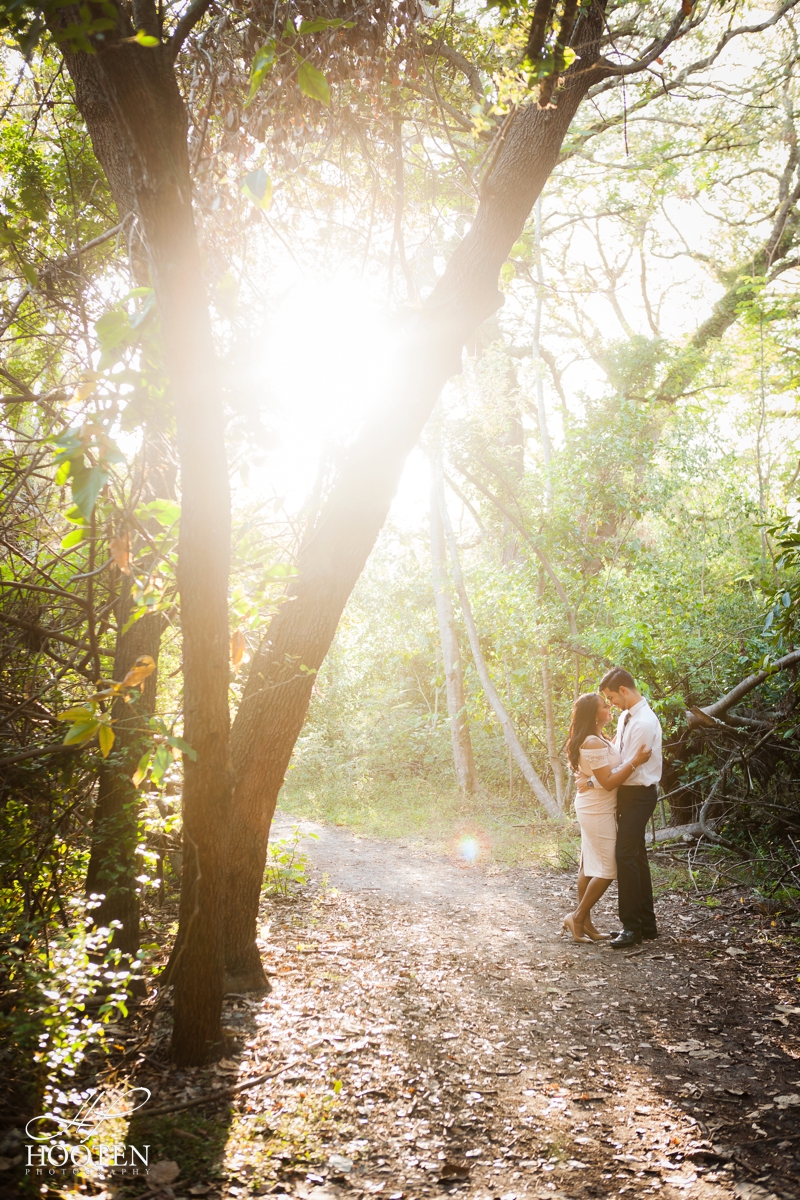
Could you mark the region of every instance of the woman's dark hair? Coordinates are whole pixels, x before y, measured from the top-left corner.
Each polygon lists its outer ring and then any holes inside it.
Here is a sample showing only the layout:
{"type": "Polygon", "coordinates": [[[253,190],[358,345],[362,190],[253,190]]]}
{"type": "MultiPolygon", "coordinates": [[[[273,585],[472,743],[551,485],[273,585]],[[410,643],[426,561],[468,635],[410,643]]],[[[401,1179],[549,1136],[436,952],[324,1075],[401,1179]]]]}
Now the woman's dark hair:
{"type": "Polygon", "coordinates": [[[596,733],[596,727],[598,706],[605,703],[604,697],[595,692],[581,695],[575,702],[573,708],[570,728],[567,741],[567,751],[569,760],[573,768],[578,768],[580,750],[585,740],[590,736],[596,733]]]}

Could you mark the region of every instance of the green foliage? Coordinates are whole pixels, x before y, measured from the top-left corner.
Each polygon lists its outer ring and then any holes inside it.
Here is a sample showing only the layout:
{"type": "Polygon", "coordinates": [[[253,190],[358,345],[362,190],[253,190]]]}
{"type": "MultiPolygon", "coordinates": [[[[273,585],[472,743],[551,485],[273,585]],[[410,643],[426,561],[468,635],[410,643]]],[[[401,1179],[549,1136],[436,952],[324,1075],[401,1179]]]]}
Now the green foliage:
{"type": "MultiPolygon", "coordinates": [[[[593,688],[608,659],[632,668],[663,720],[691,816],[719,762],[714,744],[685,738],[685,705],[706,702],[796,641],[797,529],[772,514],[784,512],[797,453],[798,307],[786,259],[758,256],[783,192],[775,174],[794,164],[797,54],[784,24],[728,52],[736,97],[705,70],[677,88],[676,72],[717,42],[735,6],[717,7],[653,70],[598,92],[578,114],[543,199],[543,239],[529,223],[499,273],[508,302],[445,397],[441,433],[464,568],[488,667],[535,769],[552,785],[542,664],[548,662],[557,747],[562,747],[575,688],[593,688]],[[701,347],[691,340],[726,287],[734,323],[701,347]],[[678,366],[688,382],[669,410],[653,398],[678,366]],[[552,455],[544,455],[540,412],[549,419],[552,455]],[[530,345],[535,323],[543,357],[530,345]]],[[[5,454],[0,462],[0,504],[7,550],[0,565],[0,681],[6,701],[0,884],[8,936],[34,974],[22,986],[48,1031],[41,1071],[81,1073],[97,1032],[80,1003],[106,947],[89,944],[68,900],[82,891],[98,769],[119,769],[130,783],[145,902],[174,884],[180,867],[180,758],[195,753],[181,736],[181,651],[176,559],[181,516],[172,409],[153,290],[130,284],[147,276],[135,222],[113,205],[54,46],[33,50],[54,7],[17,2],[2,7],[0,25],[29,57],[25,72],[9,47],[2,69],[6,118],[0,131],[0,239],[5,454]],[[120,747],[118,701],[136,686],[106,681],[118,638],[154,614],[164,622],[156,716],[125,706],[132,746],[120,747]]],[[[258,358],[266,324],[294,270],[317,281],[357,262],[366,284],[401,314],[425,297],[472,218],[498,123],[531,99],[531,84],[572,61],[553,25],[535,62],[523,62],[531,4],[501,3],[499,25],[486,9],[388,5],[381,26],[370,5],[349,20],[217,13],[207,19],[201,55],[190,39],[178,63],[179,85],[189,99],[195,212],[228,405],[228,456],[236,476],[231,607],[231,706],[241,698],[249,658],[285,597],[300,542],[310,535],[347,449],[347,433],[331,448],[308,506],[297,511],[269,472],[285,453],[272,364],[258,358]]],[[[537,824],[528,790],[513,767],[462,640],[468,716],[482,790],[469,801],[455,791],[444,676],[431,592],[427,521],[419,513],[389,526],[352,598],[331,654],[314,681],[314,696],[283,799],[300,814],[346,822],[379,835],[486,838],[497,858],[573,867],[575,833],[537,824]]],[[[725,834],[769,857],[797,810],[786,764],[766,778],[739,763],[730,778],[743,802],[725,834]]],[[[628,59],[672,20],[672,7],[660,2],[615,10],[625,30],[613,50],[628,59]]],[[[272,848],[266,886],[277,896],[303,885],[308,869],[297,832],[272,848]]],[[[95,52],[117,11],[102,3],[79,13],[64,35],[74,48],[95,52]]],[[[775,675],[752,702],[781,718],[776,736],[792,745],[793,682],[775,675]]],[[[308,318],[295,359],[318,352],[322,331],[308,318]]],[[[137,31],[125,53],[155,56],[157,39],[137,31]]],[[[357,328],[347,350],[360,357],[357,328]]]]}
{"type": "Polygon", "coordinates": [[[274,42],[268,42],[259,48],[252,60],[250,76],[250,90],[245,103],[245,108],[252,102],[258,90],[274,64],[276,47],[274,42]]]}
{"type": "Polygon", "coordinates": [[[272,183],[266,171],[262,167],[249,173],[240,182],[241,189],[257,208],[267,211],[270,207],[272,196],[272,183]]]}
{"type": "Polygon", "coordinates": [[[302,92],[306,95],[326,106],[330,106],[330,88],[324,74],[307,61],[303,60],[298,65],[298,84],[302,92]]]}
{"type": "Polygon", "coordinates": [[[331,100],[330,86],[324,74],[309,61],[299,50],[303,38],[315,33],[352,28],[353,22],[340,19],[315,18],[310,20],[304,19],[296,26],[288,19],[282,37],[278,39],[271,38],[262,44],[253,56],[250,70],[249,91],[244,103],[245,109],[252,103],[262,84],[282,57],[294,57],[297,63],[297,84],[303,94],[328,107],[331,100]]]}
{"type": "Polygon", "coordinates": [[[766,534],[774,540],[777,552],[777,565],[781,570],[783,577],[778,587],[770,590],[769,597],[771,603],[764,620],[764,635],[773,645],[776,656],[787,652],[795,643],[798,624],[798,606],[800,602],[800,532],[796,502],[792,506],[794,511],[784,514],[776,521],[767,526],[766,534]]]}
{"type": "Polygon", "coordinates": [[[313,833],[302,833],[296,825],[288,838],[270,840],[265,875],[265,890],[267,895],[287,899],[308,882],[308,869],[310,864],[307,856],[300,848],[300,843],[306,838],[317,840],[317,835],[313,833]]]}
{"type": "Polygon", "coordinates": [[[50,206],[50,194],[52,183],[52,169],[42,144],[29,138],[26,123],[22,117],[16,117],[5,122],[0,129],[0,156],[4,170],[4,187],[2,198],[4,213],[4,242],[12,239],[13,222],[18,232],[23,233],[28,222],[37,224],[45,220],[50,206]]]}
{"type": "Polygon", "coordinates": [[[168,726],[160,717],[152,717],[149,721],[149,727],[153,732],[153,744],[149,745],[140,758],[132,778],[134,786],[139,788],[148,780],[155,788],[160,789],[164,786],[166,773],[182,753],[191,760],[196,761],[198,753],[183,738],[174,734],[174,725],[168,726]]]}
{"type": "Polygon", "coordinates": [[[14,1000],[9,1011],[0,1015],[0,1027],[7,1038],[32,1055],[41,1100],[48,1112],[60,1114],[86,1057],[105,1046],[106,1028],[115,1018],[127,1016],[128,991],[133,973],[131,966],[122,966],[119,951],[110,948],[111,929],[93,927],[90,904],[72,898],[68,903],[74,921],[69,928],[54,933],[40,948],[24,951],[18,943],[8,947],[5,965],[6,983],[14,1000]]]}
{"type": "MultiPolygon", "coordinates": [[[[36,54],[18,77],[14,53],[8,49],[3,60],[3,102],[12,104],[0,131],[0,300],[3,312],[3,457],[0,463],[1,516],[6,544],[0,565],[0,679],[4,696],[0,890],[4,970],[0,980],[7,1037],[18,1042],[28,1065],[36,1057],[30,1096],[82,1088],[103,1057],[103,1028],[123,1011],[130,970],[109,947],[109,932],[89,929],[90,913],[73,902],[84,893],[99,769],[131,775],[113,702],[139,693],[133,662],[121,661],[119,681],[110,681],[117,637],[126,621],[175,605],[174,560],[180,507],[164,495],[159,456],[169,451],[172,422],[151,288],[130,288],[124,233],[65,76],[51,50],[36,54]]],[[[176,880],[168,859],[177,841],[169,816],[160,813],[153,798],[136,796],[132,825],[138,890],[144,891],[145,867],[167,887],[176,880]]],[[[179,736],[180,697],[174,685],[163,692],[162,730],[150,726],[136,699],[122,707],[133,739],[148,738],[153,751],[191,752],[179,736]]],[[[175,651],[167,638],[161,657],[175,670],[175,651]]]]}
{"type": "Polygon", "coordinates": [[[7,0],[0,10],[0,31],[5,32],[22,55],[29,56],[45,35],[48,22],[52,22],[56,32],[54,36],[56,43],[67,46],[74,51],[93,53],[98,40],[116,27],[118,14],[111,0],[98,0],[91,6],[81,6],[77,12],[78,20],[60,21],[61,11],[66,7],[61,0],[46,0],[42,3],[32,3],[28,0],[7,0]]]}

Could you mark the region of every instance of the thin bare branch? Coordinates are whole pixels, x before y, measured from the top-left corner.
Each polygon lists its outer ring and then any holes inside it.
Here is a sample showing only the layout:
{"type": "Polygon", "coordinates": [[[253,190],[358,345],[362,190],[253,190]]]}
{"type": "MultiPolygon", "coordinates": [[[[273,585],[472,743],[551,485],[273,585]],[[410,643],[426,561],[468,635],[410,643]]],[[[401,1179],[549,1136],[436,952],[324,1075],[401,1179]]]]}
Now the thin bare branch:
{"type": "Polygon", "coordinates": [[[188,36],[212,5],[213,0],[194,0],[178,22],[168,43],[170,53],[173,59],[176,58],[188,36]]]}
{"type": "Polygon", "coordinates": [[[433,56],[439,57],[449,62],[465,75],[472,91],[478,101],[482,101],[484,97],[484,90],[480,75],[476,67],[463,55],[445,42],[438,42],[422,43],[422,47],[424,52],[433,56]]]}

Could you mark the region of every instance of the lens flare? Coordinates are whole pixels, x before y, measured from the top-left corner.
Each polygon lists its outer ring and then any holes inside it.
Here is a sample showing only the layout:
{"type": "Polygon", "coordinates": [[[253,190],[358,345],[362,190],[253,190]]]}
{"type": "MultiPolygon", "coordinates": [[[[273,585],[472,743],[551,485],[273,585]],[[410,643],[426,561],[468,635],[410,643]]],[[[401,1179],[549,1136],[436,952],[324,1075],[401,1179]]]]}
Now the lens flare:
{"type": "Polygon", "coordinates": [[[460,840],[459,847],[459,853],[462,859],[470,863],[474,863],[477,859],[480,853],[480,846],[477,838],[471,835],[466,835],[460,840]]]}
{"type": "Polygon", "coordinates": [[[454,832],[449,844],[449,856],[462,867],[466,869],[492,859],[492,840],[486,831],[474,822],[470,822],[454,832]]]}

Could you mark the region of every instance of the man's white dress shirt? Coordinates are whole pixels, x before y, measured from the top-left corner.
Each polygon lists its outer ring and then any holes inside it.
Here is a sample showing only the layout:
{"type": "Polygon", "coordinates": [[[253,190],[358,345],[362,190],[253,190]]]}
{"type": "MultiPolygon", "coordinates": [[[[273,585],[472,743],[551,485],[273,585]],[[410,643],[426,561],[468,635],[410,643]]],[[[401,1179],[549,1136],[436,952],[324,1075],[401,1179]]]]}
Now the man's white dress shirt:
{"type": "Polygon", "coordinates": [[[662,771],[662,732],[659,720],[644,697],[632,707],[621,714],[617,725],[616,744],[622,755],[623,761],[629,761],[643,744],[652,751],[650,759],[636,768],[622,786],[650,786],[660,782],[662,771]]]}

